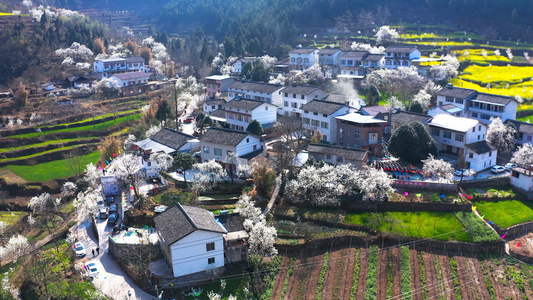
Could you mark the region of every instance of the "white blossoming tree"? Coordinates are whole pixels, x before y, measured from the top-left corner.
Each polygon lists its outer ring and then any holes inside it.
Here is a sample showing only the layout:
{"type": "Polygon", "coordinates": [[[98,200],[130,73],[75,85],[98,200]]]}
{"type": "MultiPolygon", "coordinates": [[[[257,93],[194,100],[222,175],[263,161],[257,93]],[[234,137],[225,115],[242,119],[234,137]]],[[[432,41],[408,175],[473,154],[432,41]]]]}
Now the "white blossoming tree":
{"type": "Polygon", "coordinates": [[[516,142],[515,138],[516,130],[512,127],[504,124],[500,118],[493,118],[488,126],[485,140],[493,147],[497,149],[502,153],[508,153],[514,149],[516,142]]]}
{"type": "Polygon", "coordinates": [[[100,178],[103,174],[103,172],[97,168],[98,167],[91,162],[86,167],[84,179],[90,187],[95,188],[96,188],[100,181],[100,178]]]}
{"type": "Polygon", "coordinates": [[[29,249],[29,243],[26,237],[23,236],[19,234],[11,237],[8,242],[5,248],[8,254],[9,255],[13,255],[15,259],[19,258],[26,254],[29,249]]]}
{"type": "Polygon", "coordinates": [[[426,83],[424,78],[418,74],[418,69],[413,66],[409,67],[399,67],[395,69],[378,69],[371,72],[367,77],[365,81],[365,87],[374,87],[381,92],[383,91],[393,95],[397,96],[400,101],[405,102],[411,100],[413,95],[414,95],[424,88],[426,83]]]}
{"type": "Polygon", "coordinates": [[[84,60],[92,58],[95,54],[87,47],[77,42],[75,42],[68,48],[62,48],[58,49],[54,52],[56,56],[65,57],[63,58],[69,57],[73,59],[75,61],[79,59],[83,59],[84,60]]]}
{"type": "Polygon", "coordinates": [[[141,195],[139,189],[142,182],[142,176],[139,171],[142,169],[141,158],[137,156],[129,154],[123,154],[118,156],[113,160],[112,164],[112,168],[109,169],[109,172],[114,175],[120,180],[126,184],[131,184],[135,195],[136,199],[141,199],[141,195]]]}
{"type": "Polygon", "coordinates": [[[294,179],[288,182],[285,187],[285,197],[290,201],[294,203],[305,203],[307,202],[315,206],[339,206],[341,201],[337,198],[345,192],[344,186],[338,182],[338,177],[334,166],[329,165],[325,165],[319,169],[312,166],[303,167],[298,175],[297,179],[294,179]]]}
{"type": "Polygon", "coordinates": [[[453,178],[453,174],[454,170],[451,164],[441,159],[435,159],[431,153],[426,160],[422,160],[423,164],[423,170],[426,175],[432,174],[440,178],[444,178],[449,179],[453,178]]]}
{"type": "Polygon", "coordinates": [[[157,124],[159,125],[152,125],[145,133],[146,138],[150,138],[154,136],[157,133],[163,128],[162,124],[157,124]]]}
{"type": "Polygon", "coordinates": [[[436,81],[444,80],[448,80],[457,76],[458,74],[458,69],[460,65],[459,60],[454,56],[450,55],[446,55],[440,58],[444,60],[441,64],[431,66],[429,73],[429,78],[436,81]]]}
{"type": "Polygon", "coordinates": [[[198,163],[193,166],[193,181],[192,185],[194,190],[198,193],[207,191],[212,189],[216,185],[218,181],[222,180],[227,174],[223,167],[213,159],[202,163],[198,163]]]}
{"type": "Polygon", "coordinates": [[[390,175],[386,173],[382,170],[378,170],[373,168],[369,168],[361,172],[359,183],[360,190],[363,196],[363,200],[382,201],[388,198],[394,190],[392,187],[392,179],[390,175]]]}
{"type": "Polygon", "coordinates": [[[383,54],[385,51],[385,47],[381,46],[371,46],[370,44],[360,43],[359,43],[355,41],[350,46],[351,50],[356,51],[367,51],[373,54],[383,54]]]}
{"type": "Polygon", "coordinates": [[[431,95],[429,94],[424,90],[420,90],[416,95],[415,94],[412,101],[415,103],[419,103],[423,110],[426,111],[429,107],[430,105],[431,95]]]}
{"type": "Polygon", "coordinates": [[[391,43],[393,43],[399,38],[399,34],[396,30],[391,28],[388,26],[381,26],[378,30],[375,35],[377,44],[380,45],[391,43]]]}
{"type": "Polygon", "coordinates": [[[150,160],[157,162],[157,166],[163,171],[167,171],[172,165],[173,161],[173,157],[163,152],[157,152],[159,153],[155,153],[150,156],[150,160]]]}
{"type": "Polygon", "coordinates": [[[511,159],[511,162],[515,163],[519,166],[526,169],[533,165],[533,145],[529,143],[524,143],[523,145],[518,147],[518,149],[513,155],[511,159]]]}
{"type": "Polygon", "coordinates": [[[77,186],[75,183],[69,181],[64,183],[61,189],[61,196],[62,198],[66,198],[73,195],[76,192],[77,186]]]}
{"type": "Polygon", "coordinates": [[[405,110],[405,106],[401,101],[400,102],[396,96],[391,96],[390,98],[386,100],[385,107],[387,110],[391,111],[395,109],[405,110]]]}
{"type": "Polygon", "coordinates": [[[97,202],[103,200],[102,194],[90,188],[88,190],[83,192],[79,192],[76,198],[73,202],[73,206],[77,209],[78,219],[83,220],[89,220],[90,216],[97,213],[97,202]]]}
{"type": "Polygon", "coordinates": [[[107,95],[114,95],[120,92],[121,91],[121,87],[117,80],[113,78],[107,78],[105,77],[100,80],[93,83],[93,89],[97,92],[107,95]]]}

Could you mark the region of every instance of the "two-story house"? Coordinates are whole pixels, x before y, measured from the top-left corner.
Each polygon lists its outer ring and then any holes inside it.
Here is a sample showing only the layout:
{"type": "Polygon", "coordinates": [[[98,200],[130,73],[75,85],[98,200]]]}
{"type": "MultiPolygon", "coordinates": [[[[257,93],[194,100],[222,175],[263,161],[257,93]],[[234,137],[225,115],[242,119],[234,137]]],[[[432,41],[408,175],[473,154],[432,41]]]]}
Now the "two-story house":
{"type": "Polygon", "coordinates": [[[509,119],[509,120],[506,121],[506,125],[508,125],[512,124],[515,128],[517,133],[516,136],[516,143],[520,145],[527,143],[533,144],[533,124],[509,119]]]}
{"type": "Polygon", "coordinates": [[[224,236],[227,232],[224,227],[219,225],[212,214],[206,209],[192,206],[182,205],[178,203],[164,212],[154,218],[155,226],[159,239],[159,243],[165,259],[171,270],[174,277],[177,277],[223,267],[225,262],[224,259],[224,236]]]}
{"type": "Polygon", "coordinates": [[[317,136],[319,132],[322,136],[322,140],[331,143],[337,143],[337,124],[335,117],[347,114],[354,111],[347,106],[339,103],[320,100],[312,100],[300,108],[303,112],[302,117],[303,126],[308,130],[311,136],[317,136]]]}
{"type": "Polygon", "coordinates": [[[228,153],[235,153],[243,164],[247,164],[250,159],[261,153],[263,149],[263,145],[260,137],[246,132],[222,128],[211,127],[204,133],[200,139],[201,155],[202,161],[215,160],[223,164],[227,161],[228,153]]]}
{"type": "Polygon", "coordinates": [[[367,68],[383,68],[385,64],[385,55],[383,54],[376,54],[370,53],[365,57],[364,58],[362,63],[362,67],[367,68]]]}
{"type": "Polygon", "coordinates": [[[206,89],[206,93],[207,97],[214,97],[218,93],[227,92],[228,90],[228,86],[236,80],[236,77],[234,77],[226,75],[213,75],[205,78],[204,82],[207,88],[206,89]]]}
{"type": "Polygon", "coordinates": [[[487,127],[477,120],[454,116],[446,114],[441,114],[434,117],[429,124],[429,131],[431,135],[437,143],[439,151],[446,152],[446,153],[465,157],[465,160],[468,165],[467,168],[470,168],[477,172],[492,167],[496,162],[497,154],[497,150],[491,148],[489,144],[485,141],[487,127]]]}
{"type": "Polygon", "coordinates": [[[115,74],[131,72],[147,72],[144,59],[138,56],[132,56],[134,57],[113,58],[97,60],[93,63],[94,72],[98,74],[98,78],[100,79],[104,77],[110,77],[115,74]]]}
{"type": "Polygon", "coordinates": [[[356,169],[361,170],[366,168],[367,163],[369,156],[367,150],[354,148],[331,145],[323,144],[309,144],[307,148],[308,156],[313,158],[318,161],[323,161],[326,163],[333,165],[349,164],[353,165],[356,169]]]}
{"type": "Polygon", "coordinates": [[[321,48],[318,53],[318,62],[324,72],[328,73],[332,75],[335,75],[339,73],[339,56],[342,51],[338,48],[321,48]]]}
{"type": "Polygon", "coordinates": [[[137,85],[147,84],[149,80],[150,76],[150,74],[149,73],[139,72],[128,72],[130,73],[126,73],[114,74],[111,78],[116,80],[119,84],[119,86],[123,87],[127,87],[137,85]]]}
{"type": "Polygon", "coordinates": [[[364,58],[370,53],[366,51],[344,51],[339,55],[339,59],[340,75],[353,75],[364,76],[365,74],[363,63],[364,58]]]}
{"type": "Polygon", "coordinates": [[[406,67],[410,67],[412,64],[412,60],[419,59],[421,58],[421,52],[416,47],[412,46],[388,46],[385,51],[385,63],[384,67],[386,68],[393,69],[401,66],[406,67]]]}
{"type": "Polygon", "coordinates": [[[242,67],[248,62],[250,62],[252,65],[257,59],[257,57],[243,57],[245,58],[240,58],[235,61],[232,66],[232,74],[241,74],[242,70],[242,67]]]}
{"type": "Polygon", "coordinates": [[[179,153],[185,153],[190,151],[199,147],[199,142],[195,137],[173,129],[165,127],[151,137],[134,143],[137,149],[143,156],[148,157],[153,153],[163,152],[170,155],[175,155],[179,153]]]}
{"type": "Polygon", "coordinates": [[[276,105],[280,107],[282,103],[281,96],[279,91],[284,88],[282,85],[262,83],[258,82],[248,81],[241,80],[243,81],[236,81],[232,83],[228,86],[228,98],[231,99],[239,97],[249,99],[262,101],[276,105]]]}
{"type": "Polygon", "coordinates": [[[305,85],[292,85],[284,88],[279,92],[282,96],[282,106],[278,106],[278,114],[282,115],[291,116],[295,116],[301,119],[302,113],[301,106],[307,103],[312,100],[319,100],[325,98],[328,94],[328,92],[318,87],[305,85]]]}
{"type": "Polygon", "coordinates": [[[475,119],[485,124],[489,124],[491,118],[499,117],[503,121],[516,119],[516,115],[518,103],[514,98],[505,96],[484,93],[480,93],[475,90],[455,87],[451,84],[449,84],[437,93],[437,107],[427,112],[434,114],[443,110],[448,111],[453,111],[453,115],[475,119]],[[452,103],[454,107],[448,106],[452,103]]]}
{"type": "Polygon", "coordinates": [[[346,95],[347,94],[333,93],[328,94],[323,100],[331,102],[334,102],[346,105],[350,107],[350,108],[359,109],[365,105],[365,101],[361,98],[356,95],[355,93],[346,95]]]}
{"type": "Polygon", "coordinates": [[[290,61],[289,60],[291,70],[305,70],[314,65],[318,63],[318,56],[319,48],[296,48],[289,51],[290,61]]]}
{"type": "Polygon", "coordinates": [[[277,106],[263,101],[240,98],[236,98],[224,104],[225,114],[225,122],[229,125],[231,129],[242,131],[245,131],[252,120],[256,120],[264,127],[271,127],[276,122],[277,112],[277,106]]]}
{"type": "Polygon", "coordinates": [[[367,150],[369,154],[377,156],[381,154],[382,148],[382,141],[385,127],[387,126],[387,121],[370,116],[357,113],[351,113],[346,115],[337,117],[335,118],[337,123],[337,144],[343,146],[367,150]]]}
{"type": "Polygon", "coordinates": [[[227,101],[223,98],[207,98],[209,99],[204,100],[203,107],[203,112],[207,114],[209,114],[215,111],[215,110],[222,109],[227,101]]]}

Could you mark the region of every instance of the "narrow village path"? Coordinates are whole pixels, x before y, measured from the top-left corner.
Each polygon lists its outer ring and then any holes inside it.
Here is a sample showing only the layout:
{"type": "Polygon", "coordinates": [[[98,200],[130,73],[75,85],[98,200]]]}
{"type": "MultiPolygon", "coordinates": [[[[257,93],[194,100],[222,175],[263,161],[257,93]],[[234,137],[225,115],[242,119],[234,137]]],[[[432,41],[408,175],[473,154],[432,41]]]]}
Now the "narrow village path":
{"type": "Polygon", "coordinates": [[[281,175],[280,175],[276,178],[275,183],[275,188],[272,194],[271,198],[269,202],[265,208],[263,212],[263,215],[266,215],[272,208],[279,193],[281,182],[281,175]]]}

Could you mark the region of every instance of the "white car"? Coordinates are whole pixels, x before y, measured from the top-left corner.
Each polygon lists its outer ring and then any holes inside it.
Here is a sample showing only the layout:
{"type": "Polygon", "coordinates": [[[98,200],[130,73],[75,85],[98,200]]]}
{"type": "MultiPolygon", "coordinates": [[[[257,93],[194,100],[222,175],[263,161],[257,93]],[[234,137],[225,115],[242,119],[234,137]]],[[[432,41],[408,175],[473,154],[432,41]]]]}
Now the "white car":
{"type": "Polygon", "coordinates": [[[506,169],[502,166],[498,165],[496,165],[491,168],[491,172],[496,174],[505,172],[506,169]]]}
{"type": "Polygon", "coordinates": [[[90,262],[85,265],[85,268],[89,276],[93,277],[97,277],[99,273],[99,272],[95,263],[94,262],[90,262]]]}
{"type": "Polygon", "coordinates": [[[513,163],[508,163],[504,166],[506,170],[510,170],[515,167],[517,167],[517,164],[513,163]]]}
{"type": "Polygon", "coordinates": [[[76,255],[76,256],[80,257],[84,257],[86,254],[85,249],[82,243],[80,242],[76,242],[73,247],[75,251],[76,255]]]}

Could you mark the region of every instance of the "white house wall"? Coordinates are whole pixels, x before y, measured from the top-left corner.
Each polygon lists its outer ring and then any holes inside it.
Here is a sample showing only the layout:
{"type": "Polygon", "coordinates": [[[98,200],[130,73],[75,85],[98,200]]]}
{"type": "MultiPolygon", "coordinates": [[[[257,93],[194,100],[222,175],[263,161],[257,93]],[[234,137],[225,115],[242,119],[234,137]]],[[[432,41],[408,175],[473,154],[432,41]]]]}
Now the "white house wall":
{"type": "Polygon", "coordinates": [[[497,152],[497,150],[490,151],[486,153],[480,154],[473,153],[471,150],[467,149],[467,152],[465,157],[465,161],[470,164],[470,169],[472,169],[477,172],[487,169],[491,167],[496,164],[497,152]],[[473,156],[471,159],[470,156],[471,152],[473,156]]]}
{"type": "Polygon", "coordinates": [[[250,153],[257,150],[261,149],[261,143],[260,139],[250,135],[249,135],[239,143],[236,148],[237,154],[238,156],[242,156],[250,153]],[[254,151],[254,147],[255,145],[255,149],[254,151]]]}
{"type": "Polygon", "coordinates": [[[524,174],[524,173],[517,172],[518,176],[518,178],[512,175],[510,177],[510,181],[512,186],[517,187],[522,190],[529,191],[533,190],[533,176],[524,174]]]}
{"type": "Polygon", "coordinates": [[[223,238],[222,233],[218,233],[206,231],[197,230],[171,245],[172,269],[175,277],[181,276],[224,266],[224,257],[223,238]],[[215,242],[215,249],[210,251],[206,251],[206,244],[210,243],[215,242]],[[209,258],[214,258],[215,262],[211,264],[207,263],[209,258]]]}
{"type": "Polygon", "coordinates": [[[273,105],[264,104],[252,110],[252,120],[254,119],[258,121],[259,123],[263,124],[267,124],[276,122],[277,115],[276,113],[277,107],[273,105]]]}

